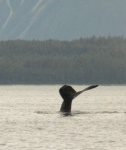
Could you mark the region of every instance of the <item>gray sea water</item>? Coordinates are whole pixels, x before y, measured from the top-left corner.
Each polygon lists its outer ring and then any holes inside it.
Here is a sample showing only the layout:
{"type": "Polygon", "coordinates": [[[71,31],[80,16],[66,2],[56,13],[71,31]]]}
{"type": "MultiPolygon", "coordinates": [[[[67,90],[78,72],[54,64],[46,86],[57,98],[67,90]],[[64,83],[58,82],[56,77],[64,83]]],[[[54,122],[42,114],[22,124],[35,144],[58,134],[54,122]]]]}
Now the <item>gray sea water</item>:
{"type": "MultiPolygon", "coordinates": [[[[0,150],[126,150],[126,86],[100,86],[92,90],[86,92],[77,97],[73,102],[72,109],[72,116],[63,116],[59,111],[62,101],[62,100],[58,92],[60,85],[50,86],[26,86],[15,85],[11,86],[0,86],[0,150]]],[[[87,86],[77,86],[73,86],[77,91],[83,89],[87,86]]]]}

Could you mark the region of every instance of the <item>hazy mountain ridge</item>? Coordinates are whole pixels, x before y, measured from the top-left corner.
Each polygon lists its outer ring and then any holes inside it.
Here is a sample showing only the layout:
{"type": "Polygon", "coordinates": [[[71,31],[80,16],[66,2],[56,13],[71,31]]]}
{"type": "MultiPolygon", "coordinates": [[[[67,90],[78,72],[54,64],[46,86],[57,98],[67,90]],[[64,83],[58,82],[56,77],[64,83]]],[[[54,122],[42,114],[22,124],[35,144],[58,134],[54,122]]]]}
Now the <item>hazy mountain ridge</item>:
{"type": "Polygon", "coordinates": [[[125,12],[126,0],[117,1],[119,0],[113,0],[109,1],[109,0],[104,1],[98,0],[93,1],[81,0],[0,0],[0,40],[17,39],[29,39],[27,40],[36,39],[42,40],[49,39],[54,39],[67,40],[76,39],[82,37],[86,37],[95,35],[108,36],[109,34],[113,36],[114,35],[119,36],[117,35],[122,35],[126,36],[126,32],[125,28],[126,24],[126,17],[125,12]]]}
{"type": "Polygon", "coordinates": [[[93,37],[93,38],[82,39],[71,41],[62,41],[54,40],[38,41],[32,40],[34,41],[17,40],[1,41],[0,44],[0,84],[69,84],[67,83],[74,84],[126,84],[126,39],[121,37],[107,38],[102,37],[98,38],[93,37]]]}
{"type": "Polygon", "coordinates": [[[3,39],[10,39],[21,38],[25,37],[28,32],[32,30],[32,27],[34,23],[42,17],[44,11],[48,8],[52,1],[53,0],[35,0],[37,1],[31,0],[21,0],[17,1],[13,0],[2,0],[4,1],[0,1],[1,8],[4,8],[5,6],[5,10],[0,10],[2,11],[6,11],[6,14],[3,13],[1,14],[5,16],[2,16],[3,20],[3,25],[1,22],[0,38],[3,39]]]}

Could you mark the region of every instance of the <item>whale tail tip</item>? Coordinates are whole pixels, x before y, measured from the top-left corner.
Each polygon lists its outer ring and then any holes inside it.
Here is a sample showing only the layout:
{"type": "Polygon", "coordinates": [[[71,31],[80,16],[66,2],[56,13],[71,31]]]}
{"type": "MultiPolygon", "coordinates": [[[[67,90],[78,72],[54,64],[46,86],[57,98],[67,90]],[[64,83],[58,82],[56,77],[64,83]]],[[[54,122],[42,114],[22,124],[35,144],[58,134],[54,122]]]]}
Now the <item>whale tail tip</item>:
{"type": "Polygon", "coordinates": [[[82,93],[86,91],[97,87],[99,85],[93,85],[88,87],[81,91],[77,92],[70,86],[68,85],[63,85],[59,90],[59,92],[61,96],[63,99],[62,106],[61,104],[60,112],[65,112],[70,113],[71,111],[72,100],[76,97],[82,93]]]}
{"type": "Polygon", "coordinates": [[[76,92],[72,87],[68,85],[66,85],[62,86],[59,90],[59,92],[61,96],[64,100],[68,100],[68,99],[72,100],[76,94],[76,92]]]}

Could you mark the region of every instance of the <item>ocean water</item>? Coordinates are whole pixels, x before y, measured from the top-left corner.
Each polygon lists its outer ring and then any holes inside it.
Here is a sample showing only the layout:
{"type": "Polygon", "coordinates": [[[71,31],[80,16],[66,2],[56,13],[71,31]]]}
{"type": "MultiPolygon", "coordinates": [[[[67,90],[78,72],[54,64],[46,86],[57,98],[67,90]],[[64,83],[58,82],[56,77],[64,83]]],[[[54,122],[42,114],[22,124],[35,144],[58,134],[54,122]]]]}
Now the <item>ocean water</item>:
{"type": "MultiPolygon", "coordinates": [[[[33,85],[29,86],[13,85],[11,86],[0,86],[0,150],[126,150],[126,86],[100,86],[94,89],[87,91],[79,96],[73,100],[72,109],[72,116],[65,116],[59,112],[62,101],[58,91],[61,85],[45,86],[35,86],[33,85]]],[[[87,86],[79,86],[73,85],[74,89],[78,91],[83,89],[87,86]]]]}

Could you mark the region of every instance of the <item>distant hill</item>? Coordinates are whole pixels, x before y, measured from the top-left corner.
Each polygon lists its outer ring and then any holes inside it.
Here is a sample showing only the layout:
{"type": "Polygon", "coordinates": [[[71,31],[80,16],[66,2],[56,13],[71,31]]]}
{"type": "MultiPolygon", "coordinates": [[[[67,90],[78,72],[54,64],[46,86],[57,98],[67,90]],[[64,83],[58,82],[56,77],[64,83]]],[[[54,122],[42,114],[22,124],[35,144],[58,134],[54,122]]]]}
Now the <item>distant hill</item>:
{"type": "Polygon", "coordinates": [[[77,39],[82,37],[103,36],[118,36],[122,35],[126,38],[126,0],[69,0],[0,0],[0,40],[17,39],[34,40],[32,39],[41,40],[53,39],[64,40],[70,40],[77,39]]]}
{"type": "Polygon", "coordinates": [[[16,40],[14,41],[1,41],[0,44],[0,84],[126,84],[126,39],[119,37],[110,37],[106,38],[102,37],[98,38],[93,37],[91,38],[87,38],[83,39],[83,38],[77,40],[71,41],[60,41],[56,40],[38,41],[33,40],[33,41],[16,40]]]}

